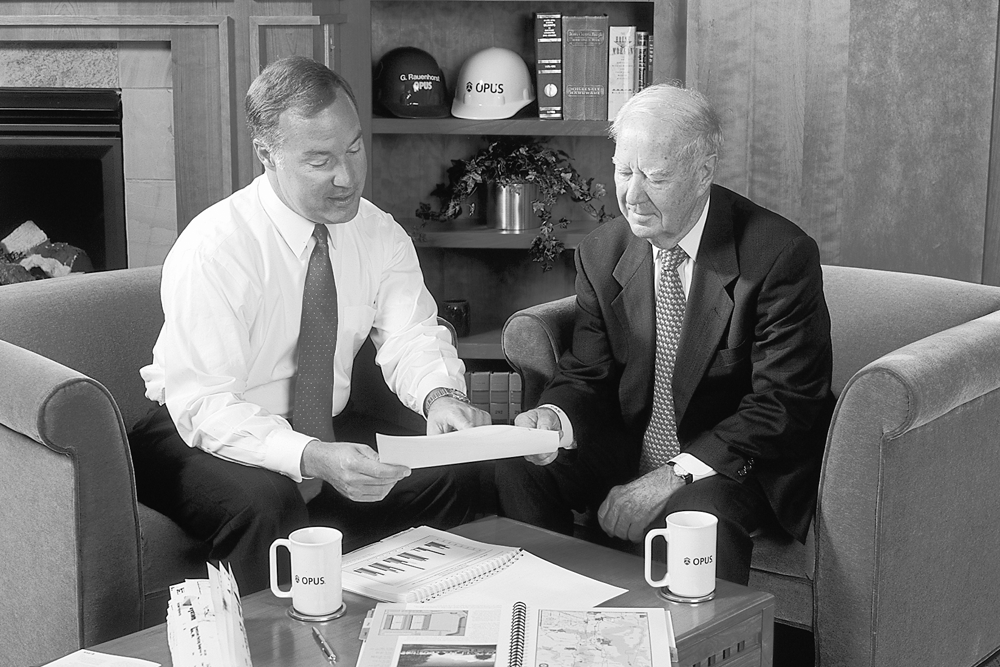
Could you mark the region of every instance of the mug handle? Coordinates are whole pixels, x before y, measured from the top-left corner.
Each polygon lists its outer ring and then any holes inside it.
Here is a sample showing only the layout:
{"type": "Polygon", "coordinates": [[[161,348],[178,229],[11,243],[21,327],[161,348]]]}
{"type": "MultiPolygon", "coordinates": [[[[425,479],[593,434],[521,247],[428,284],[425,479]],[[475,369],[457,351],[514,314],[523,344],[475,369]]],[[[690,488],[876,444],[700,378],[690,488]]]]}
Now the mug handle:
{"type": "Polygon", "coordinates": [[[276,561],[277,549],[279,546],[283,546],[291,553],[291,547],[290,540],[283,538],[278,538],[270,545],[269,554],[270,587],[273,594],[280,598],[292,598],[292,586],[287,591],[283,591],[279,588],[277,578],[277,565],[276,561]]]}
{"type": "Polygon", "coordinates": [[[658,581],[653,580],[651,574],[651,549],[652,541],[655,537],[660,536],[669,544],[669,528],[663,528],[651,530],[645,535],[644,561],[644,575],[648,584],[653,587],[669,586],[669,579],[670,575],[669,571],[665,574],[664,578],[658,581]]]}

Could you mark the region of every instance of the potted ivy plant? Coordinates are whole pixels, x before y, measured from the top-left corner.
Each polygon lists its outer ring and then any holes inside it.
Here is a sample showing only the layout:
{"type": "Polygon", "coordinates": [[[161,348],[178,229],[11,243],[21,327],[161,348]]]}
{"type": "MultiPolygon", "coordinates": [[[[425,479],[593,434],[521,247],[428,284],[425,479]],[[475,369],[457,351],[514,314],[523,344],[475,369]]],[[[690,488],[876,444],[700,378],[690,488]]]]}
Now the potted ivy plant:
{"type": "MultiPolygon", "coordinates": [[[[566,217],[553,222],[551,209],[560,195],[567,195],[600,223],[612,218],[600,201],[606,193],[603,185],[594,182],[594,178],[584,179],[574,166],[568,153],[550,146],[543,140],[530,137],[486,137],[487,145],[467,159],[453,161],[447,172],[449,182],[437,185],[430,195],[440,200],[440,208],[435,210],[426,202],[420,203],[415,216],[424,221],[452,221],[463,213],[463,205],[480,187],[528,184],[535,186],[536,196],[531,203],[531,209],[541,222],[530,248],[532,259],[542,264],[543,271],[549,271],[566,246],[555,234],[555,227],[566,228],[570,222],[566,217]]],[[[470,216],[475,214],[475,202],[470,204],[470,216]]]]}

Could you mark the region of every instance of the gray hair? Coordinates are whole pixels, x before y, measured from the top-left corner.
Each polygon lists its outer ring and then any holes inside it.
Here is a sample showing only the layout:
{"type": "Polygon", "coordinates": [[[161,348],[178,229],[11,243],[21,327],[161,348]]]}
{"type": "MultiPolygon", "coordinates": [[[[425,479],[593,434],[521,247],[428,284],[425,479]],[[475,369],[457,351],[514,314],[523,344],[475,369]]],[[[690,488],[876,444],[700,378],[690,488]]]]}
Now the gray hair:
{"type": "Polygon", "coordinates": [[[680,150],[678,157],[688,163],[700,156],[719,155],[723,144],[720,118],[707,98],[696,90],[671,83],[661,83],[647,87],[627,100],[609,126],[609,137],[616,142],[621,128],[627,120],[636,116],[643,115],[669,123],[681,136],[691,138],[680,150]]]}
{"type": "Polygon", "coordinates": [[[274,151],[280,146],[282,138],[278,126],[279,118],[282,113],[291,109],[306,117],[310,117],[332,104],[341,90],[347,95],[356,111],[359,107],[349,83],[345,79],[322,64],[302,56],[292,56],[274,62],[267,66],[252,83],[245,98],[245,111],[251,139],[274,151]]]}

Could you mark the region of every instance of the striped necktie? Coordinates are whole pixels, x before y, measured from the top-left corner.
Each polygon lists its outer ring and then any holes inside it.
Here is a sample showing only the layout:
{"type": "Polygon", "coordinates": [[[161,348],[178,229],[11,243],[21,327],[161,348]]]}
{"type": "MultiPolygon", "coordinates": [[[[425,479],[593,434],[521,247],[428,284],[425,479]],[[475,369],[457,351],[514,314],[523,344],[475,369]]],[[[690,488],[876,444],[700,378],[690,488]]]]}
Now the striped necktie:
{"type": "Polygon", "coordinates": [[[657,257],[661,270],[655,308],[656,320],[656,345],[652,415],[644,437],[640,463],[640,472],[645,473],[662,466],[679,453],[676,419],[672,388],[673,374],[686,304],[686,299],[677,269],[689,257],[678,245],[667,250],[659,249],[657,257]]]}
{"type": "Polygon", "coordinates": [[[295,380],[292,419],[295,430],[325,442],[335,441],[332,420],[334,359],[336,347],[338,320],[336,287],[329,254],[328,231],[323,224],[315,224],[313,233],[316,243],[309,260],[304,289],[300,330],[297,351],[297,371],[295,380]]]}

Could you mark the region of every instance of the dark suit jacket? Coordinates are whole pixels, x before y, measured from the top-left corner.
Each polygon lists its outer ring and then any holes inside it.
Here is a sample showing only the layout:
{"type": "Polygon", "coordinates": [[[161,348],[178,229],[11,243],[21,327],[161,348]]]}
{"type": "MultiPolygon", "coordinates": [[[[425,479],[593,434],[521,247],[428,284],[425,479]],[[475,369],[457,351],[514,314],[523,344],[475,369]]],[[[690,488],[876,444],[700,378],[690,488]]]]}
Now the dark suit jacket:
{"type": "MultiPolygon", "coordinates": [[[[722,187],[713,184],[707,220],[696,260],[678,351],[673,384],[680,447],[733,480],[760,485],[784,529],[803,541],[814,511],[819,470],[834,399],[830,389],[832,362],[829,313],[824,299],[818,250],[815,242],[791,222],[722,187]]],[[[541,396],[541,402],[558,404],[570,417],[579,446],[578,459],[599,495],[637,475],[642,439],[651,414],[655,345],[655,309],[653,256],[648,241],[636,238],[623,218],[602,225],[577,247],[577,311],[572,345],[560,361],[560,371],[541,396]]]]}

